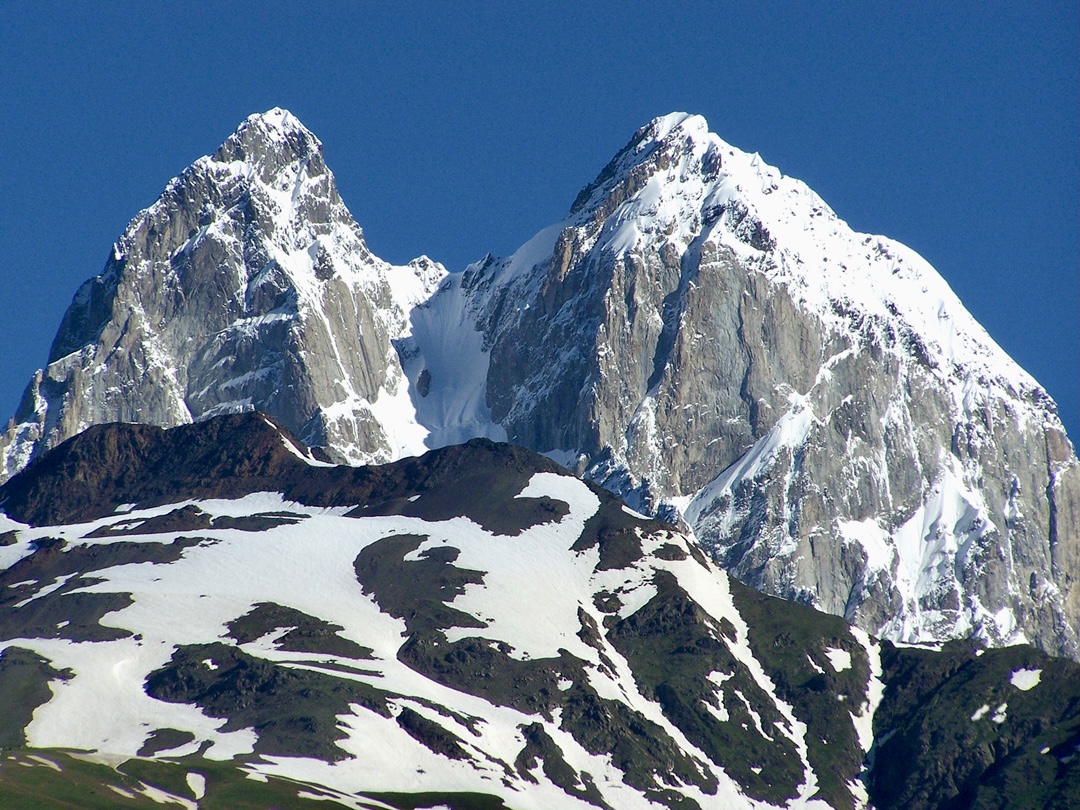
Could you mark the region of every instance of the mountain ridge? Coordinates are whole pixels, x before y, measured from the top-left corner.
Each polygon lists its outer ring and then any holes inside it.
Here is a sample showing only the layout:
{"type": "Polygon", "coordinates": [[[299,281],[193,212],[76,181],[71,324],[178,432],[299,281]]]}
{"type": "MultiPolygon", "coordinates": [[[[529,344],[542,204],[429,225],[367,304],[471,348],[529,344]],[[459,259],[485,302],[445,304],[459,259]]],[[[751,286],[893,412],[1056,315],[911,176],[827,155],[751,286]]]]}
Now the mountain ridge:
{"type": "Polygon", "coordinates": [[[543,231],[509,260],[489,260],[466,271],[459,283],[480,290],[479,321],[491,346],[488,396],[494,417],[513,440],[541,450],[628,498],[638,509],[683,515],[728,570],[762,590],[815,603],[858,623],[909,640],[979,633],[1005,641],[1063,584],[1066,593],[1034,635],[1054,649],[1075,649],[1076,590],[1078,465],[1050,399],[978,326],[936,273],[911,251],[882,238],[853,234],[809,189],[711,135],[701,118],[672,114],[642,129],[579,198],[567,220],[543,231]],[[973,584],[1013,534],[1048,537],[1043,555],[1004,589],[1033,592],[1031,602],[1013,605],[973,584]],[[931,546],[897,550],[908,532],[931,546]]]}
{"type": "Polygon", "coordinates": [[[284,110],[251,116],[213,156],[197,162],[127,229],[103,274],[81,288],[57,336],[49,366],[32,380],[16,419],[0,442],[6,476],[61,439],[96,422],[123,420],[172,425],[231,411],[261,409],[338,461],[377,463],[478,436],[521,443],[604,485],[646,512],[689,522],[705,548],[739,578],[764,591],[814,604],[874,632],[907,641],[977,636],[998,644],[1026,638],[1054,652],[1076,656],[1080,601],[1080,466],[1048,396],[992,342],[927,263],[892,240],[852,233],[812,191],[710,133],[704,119],[678,112],[651,121],[576,198],[566,219],[541,231],[509,258],[490,257],[457,275],[424,258],[396,268],[372,256],[326,169],[318,140],[284,110]]]}
{"type": "Polygon", "coordinates": [[[189,807],[240,800],[256,806],[301,806],[315,798],[342,807],[835,807],[973,806],[981,802],[1065,807],[1077,783],[1078,664],[1024,646],[993,650],[955,641],[935,651],[881,643],[835,617],[754,592],[726,575],[701,554],[691,535],[633,513],[614,497],[531,451],[481,439],[373,468],[338,467],[318,459],[276,423],[254,412],[165,429],[116,423],[83,431],[0,488],[0,701],[0,800],[16,803],[36,794],[47,805],[74,790],[128,807],[169,800],[189,807]],[[75,500],[34,526],[11,517],[36,515],[34,503],[17,492],[69,491],[90,470],[111,483],[92,498],[75,500]],[[124,469],[137,458],[165,473],[150,480],[124,469]],[[102,445],[139,451],[101,456],[102,445]]]}

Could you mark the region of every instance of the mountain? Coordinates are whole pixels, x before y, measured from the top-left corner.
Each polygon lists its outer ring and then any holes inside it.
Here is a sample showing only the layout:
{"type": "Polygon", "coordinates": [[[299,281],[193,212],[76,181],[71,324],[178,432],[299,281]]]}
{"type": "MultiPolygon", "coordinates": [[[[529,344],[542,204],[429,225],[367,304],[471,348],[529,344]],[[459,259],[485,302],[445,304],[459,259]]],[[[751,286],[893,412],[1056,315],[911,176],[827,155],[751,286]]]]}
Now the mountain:
{"type": "Polygon", "coordinates": [[[393,267],[370,254],[360,229],[339,196],[319,141],[288,112],[277,109],[249,117],[212,156],[202,158],[169,183],[159,200],[135,217],[114,247],[103,272],[82,285],[64,317],[50,351],[48,366],[30,382],[3,449],[3,468],[8,475],[44,451],[93,424],[120,420],[170,426],[257,407],[293,426],[307,441],[330,448],[338,458],[355,463],[387,460],[424,446],[395,424],[396,400],[409,400],[391,339],[401,332],[409,306],[426,297],[425,287],[445,272],[424,257],[405,267],[393,267]]]}
{"type": "Polygon", "coordinates": [[[102,274],[81,287],[60,328],[46,368],[36,376],[0,445],[4,477],[90,425],[120,420],[170,426],[258,408],[339,462],[383,462],[480,436],[536,449],[629,501],[637,510],[691,527],[702,546],[734,576],[764,592],[813,605],[880,636],[908,642],[975,637],[995,646],[1027,640],[1054,654],[1080,657],[1080,466],[1048,394],[992,341],[933,269],[912,251],[886,238],[855,233],[807,186],[722,141],[699,116],[665,115],[642,128],[575,200],[564,220],[541,231],[509,258],[488,257],[458,274],[424,258],[396,268],[373,256],[337,193],[317,139],[288,113],[277,110],[250,117],[214,156],[198,160],[128,227],[102,274]]]}
{"type": "Polygon", "coordinates": [[[451,280],[471,301],[488,352],[487,403],[510,440],[546,452],[650,513],[682,516],[721,566],[760,590],[813,605],[886,637],[908,641],[976,636],[1001,645],[1024,639],[1075,658],[1080,614],[1080,467],[1049,396],[990,339],[934,270],[912,251],[883,237],[854,233],[811,189],[713,135],[699,116],[672,114],[646,125],[578,197],[564,221],[541,232],[508,260],[489,259],[451,280]]]}
{"type": "Polygon", "coordinates": [[[730,578],[703,555],[691,535],[632,511],[608,493],[529,450],[479,439],[378,467],[339,467],[318,457],[272,418],[245,412],[169,429],[135,424],[92,425],[0,488],[0,805],[146,807],[171,802],[189,807],[534,808],[880,807],[1067,806],[1080,783],[1080,664],[1024,646],[986,650],[966,640],[934,650],[881,643],[835,617],[758,593],[730,578]]]}

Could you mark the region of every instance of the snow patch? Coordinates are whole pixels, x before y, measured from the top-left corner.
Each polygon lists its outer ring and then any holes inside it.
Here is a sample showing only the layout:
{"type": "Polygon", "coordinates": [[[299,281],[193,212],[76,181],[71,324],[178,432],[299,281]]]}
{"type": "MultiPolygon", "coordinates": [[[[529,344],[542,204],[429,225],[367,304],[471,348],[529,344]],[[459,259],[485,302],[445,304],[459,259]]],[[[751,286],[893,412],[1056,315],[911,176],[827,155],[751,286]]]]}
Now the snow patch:
{"type": "Polygon", "coordinates": [[[995,712],[991,719],[995,723],[1000,725],[1004,723],[1006,719],[1007,703],[1001,703],[995,710],[995,712]]]}
{"type": "Polygon", "coordinates": [[[197,801],[202,800],[205,795],[206,779],[204,775],[194,772],[190,772],[186,774],[186,783],[197,801]]]}
{"type": "MultiPolygon", "coordinates": [[[[873,725],[875,714],[884,696],[885,686],[882,677],[883,671],[880,642],[870,637],[865,631],[853,627],[849,631],[866,652],[869,668],[869,676],[866,688],[865,699],[858,714],[851,712],[850,716],[855,730],[860,748],[868,755],[875,744],[873,725]]],[[[869,757],[864,762],[859,778],[847,784],[861,806],[869,806],[869,797],[866,785],[869,783],[869,757]]]]}
{"type": "Polygon", "coordinates": [[[1010,682],[1013,686],[1022,691],[1029,691],[1039,684],[1041,679],[1041,669],[1029,669],[1024,668],[1014,671],[1011,676],[1010,682]]]}
{"type": "Polygon", "coordinates": [[[838,673],[851,668],[851,655],[848,651],[837,648],[825,648],[825,654],[833,668],[838,673]]]}

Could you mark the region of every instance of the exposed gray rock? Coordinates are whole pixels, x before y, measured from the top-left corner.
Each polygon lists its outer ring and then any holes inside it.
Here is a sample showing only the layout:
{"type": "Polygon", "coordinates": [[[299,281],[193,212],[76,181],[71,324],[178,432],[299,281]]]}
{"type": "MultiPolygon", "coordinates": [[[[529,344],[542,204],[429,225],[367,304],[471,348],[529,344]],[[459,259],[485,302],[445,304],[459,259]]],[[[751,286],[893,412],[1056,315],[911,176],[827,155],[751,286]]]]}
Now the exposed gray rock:
{"type": "Polygon", "coordinates": [[[327,446],[339,459],[361,464],[400,456],[402,439],[371,411],[377,398],[409,400],[392,340],[406,327],[406,316],[399,299],[423,297],[424,285],[413,268],[393,268],[370,254],[361,231],[340,198],[319,141],[288,112],[273,110],[249,117],[212,156],[200,159],[167,186],[161,198],[133,220],[114,248],[103,272],[79,288],[54,341],[47,367],[36,375],[6,436],[0,437],[0,481],[41,453],[92,424],[121,420],[173,426],[217,414],[256,409],[272,414],[312,444],[327,446]]]}
{"type": "Polygon", "coordinates": [[[486,401],[511,440],[548,453],[652,513],[684,516],[722,565],[760,590],[812,604],[889,638],[908,641],[978,636],[998,645],[1026,638],[1053,652],[1077,656],[1080,468],[1049,396],[981,330],[937,273],[913,252],[885,238],[853,233],[811,190],[709,134],[702,118],[675,114],[646,126],[579,197],[565,221],[543,232],[511,258],[474,265],[462,278],[491,351],[486,401]]]}
{"type": "Polygon", "coordinates": [[[374,257],[337,193],[317,140],[288,113],[278,110],[249,118],[214,156],[197,161],[129,226],[101,275],[83,285],[63,321],[46,368],[35,376],[0,447],[0,480],[88,425],[118,420],[173,425],[248,408],[268,412],[306,441],[352,463],[380,462],[480,436],[511,441],[542,452],[624,497],[642,511],[687,523],[718,561],[754,588],[817,606],[895,641],[938,640],[974,635],[996,645],[1025,638],[1054,653],[1080,656],[1080,465],[1047,393],[993,342],[924,259],[888,238],[855,233],[810,189],[714,136],[701,117],[671,114],[646,125],[579,196],[565,220],[544,230],[508,258],[490,257],[453,276],[425,257],[397,269],[374,257]]]}

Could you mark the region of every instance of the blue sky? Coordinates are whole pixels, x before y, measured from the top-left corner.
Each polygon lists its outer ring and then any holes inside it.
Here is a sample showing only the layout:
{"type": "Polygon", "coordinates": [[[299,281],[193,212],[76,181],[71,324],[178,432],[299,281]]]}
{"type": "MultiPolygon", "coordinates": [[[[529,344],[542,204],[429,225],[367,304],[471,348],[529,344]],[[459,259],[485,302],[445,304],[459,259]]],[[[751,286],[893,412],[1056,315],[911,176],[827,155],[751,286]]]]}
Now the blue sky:
{"type": "Polygon", "coordinates": [[[171,3],[3,4],[0,8],[0,314],[0,414],[11,414],[31,373],[44,364],[52,337],[78,283],[101,270],[111,245],[137,211],[153,202],[171,176],[218,145],[248,113],[286,106],[320,137],[344,198],[379,256],[401,263],[423,252],[456,270],[487,252],[507,253],[565,213],[576,194],[645,121],[675,109],[701,113],[721,137],[805,181],[857,230],[886,234],[915,248],[937,268],[991,335],[1051,392],[1073,441],[1080,435],[1080,60],[1078,3],[662,3],[322,3],[316,11],[291,3],[171,3]]]}

